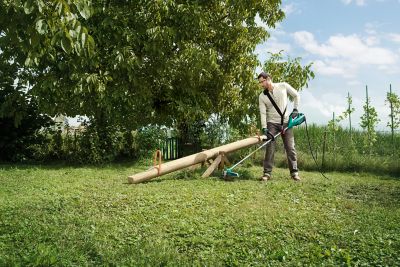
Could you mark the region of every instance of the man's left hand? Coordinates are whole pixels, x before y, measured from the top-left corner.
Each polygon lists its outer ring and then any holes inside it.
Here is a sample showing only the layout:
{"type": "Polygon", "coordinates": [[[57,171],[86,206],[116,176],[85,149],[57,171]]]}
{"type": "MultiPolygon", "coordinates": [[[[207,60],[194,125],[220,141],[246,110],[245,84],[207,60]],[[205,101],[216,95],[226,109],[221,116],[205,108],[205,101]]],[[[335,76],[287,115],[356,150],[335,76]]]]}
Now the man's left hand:
{"type": "Polygon", "coordinates": [[[291,116],[292,119],[295,119],[298,115],[298,110],[297,109],[293,109],[293,110],[290,116],[291,116]]]}

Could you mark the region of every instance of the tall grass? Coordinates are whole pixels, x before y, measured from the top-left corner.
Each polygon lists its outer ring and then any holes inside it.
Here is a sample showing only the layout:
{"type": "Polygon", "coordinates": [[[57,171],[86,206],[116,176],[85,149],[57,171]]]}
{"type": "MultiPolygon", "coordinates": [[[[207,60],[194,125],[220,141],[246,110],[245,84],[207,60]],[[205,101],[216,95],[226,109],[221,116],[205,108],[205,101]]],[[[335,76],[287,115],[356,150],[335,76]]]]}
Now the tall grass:
{"type": "MultiPolygon", "coordinates": [[[[313,124],[306,127],[303,125],[294,129],[295,133],[295,139],[298,156],[298,161],[300,170],[318,171],[365,172],[380,174],[388,174],[396,177],[400,177],[400,134],[396,134],[393,142],[390,134],[384,133],[377,133],[377,140],[371,150],[367,143],[368,139],[364,132],[355,130],[351,132],[347,129],[340,128],[335,131],[329,131],[326,127],[313,124]]],[[[277,142],[275,159],[275,166],[280,167],[287,168],[287,159],[280,136],[276,141],[277,142]]],[[[238,150],[230,155],[229,158],[232,163],[237,162],[253,151],[258,144],[256,146],[238,150]]],[[[261,166],[265,150],[261,150],[248,160],[246,164],[261,166]]],[[[236,139],[246,138],[243,136],[237,136],[236,139]]]]}
{"type": "MultiPolygon", "coordinates": [[[[362,131],[352,129],[351,135],[349,129],[339,128],[334,131],[322,126],[313,125],[308,125],[308,131],[310,139],[315,150],[322,152],[324,143],[325,141],[325,149],[327,153],[348,154],[349,152],[363,155],[388,156],[393,156],[400,157],[400,134],[396,134],[392,143],[391,135],[383,132],[377,134],[377,140],[372,150],[367,152],[366,147],[367,142],[368,142],[366,134],[362,131]]],[[[308,150],[306,127],[303,125],[295,129],[296,143],[299,150],[308,150]]]]}
{"type": "MultiPolygon", "coordinates": [[[[350,135],[349,129],[338,128],[336,131],[329,131],[326,127],[314,125],[303,126],[295,128],[295,137],[296,145],[299,155],[299,163],[304,169],[313,170],[317,169],[314,162],[313,155],[319,165],[326,171],[363,171],[377,173],[384,173],[396,176],[400,176],[400,135],[396,134],[393,142],[390,134],[382,133],[377,133],[377,140],[371,150],[367,149],[367,139],[366,134],[361,131],[353,130],[350,135]],[[309,140],[311,145],[310,149],[309,140]]],[[[278,166],[284,166],[286,163],[284,152],[282,146],[278,146],[278,157],[277,162],[278,166]]]]}

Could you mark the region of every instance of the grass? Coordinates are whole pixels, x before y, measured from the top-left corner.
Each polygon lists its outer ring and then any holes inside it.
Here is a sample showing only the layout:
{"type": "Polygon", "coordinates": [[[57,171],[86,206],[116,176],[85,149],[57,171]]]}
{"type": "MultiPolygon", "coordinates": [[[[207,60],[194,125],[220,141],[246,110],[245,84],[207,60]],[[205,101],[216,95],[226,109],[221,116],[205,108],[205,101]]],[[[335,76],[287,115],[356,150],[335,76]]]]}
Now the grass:
{"type": "Polygon", "coordinates": [[[378,265],[400,266],[400,179],[363,173],[328,173],[329,180],[314,172],[301,172],[302,183],[290,181],[287,169],[275,168],[272,181],[263,184],[257,180],[262,168],[248,165],[237,170],[243,175],[232,182],[224,182],[216,176],[205,179],[200,178],[202,170],[177,172],[137,185],[127,184],[127,176],[146,169],[143,165],[114,164],[102,167],[88,167],[9,165],[0,165],[0,265],[43,266],[49,265],[72,266],[126,265],[143,266],[292,266],[296,265],[327,266],[361,266],[378,265]]]}

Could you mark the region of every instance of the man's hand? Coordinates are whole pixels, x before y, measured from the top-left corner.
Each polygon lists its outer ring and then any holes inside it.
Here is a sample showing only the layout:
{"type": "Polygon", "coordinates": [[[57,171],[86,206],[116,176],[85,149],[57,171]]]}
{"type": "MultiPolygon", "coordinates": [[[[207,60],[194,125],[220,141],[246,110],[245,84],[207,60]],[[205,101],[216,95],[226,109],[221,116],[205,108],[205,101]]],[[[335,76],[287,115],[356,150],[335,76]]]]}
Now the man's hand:
{"type": "Polygon", "coordinates": [[[268,131],[268,129],[266,128],[262,128],[262,133],[263,135],[267,135],[268,131]]]}
{"type": "Polygon", "coordinates": [[[274,140],[274,136],[269,132],[267,128],[263,128],[262,131],[262,132],[265,137],[264,136],[263,141],[265,141],[274,140]]]}
{"type": "Polygon", "coordinates": [[[293,109],[292,113],[290,115],[292,119],[295,119],[298,115],[298,110],[297,109],[293,109]]]}

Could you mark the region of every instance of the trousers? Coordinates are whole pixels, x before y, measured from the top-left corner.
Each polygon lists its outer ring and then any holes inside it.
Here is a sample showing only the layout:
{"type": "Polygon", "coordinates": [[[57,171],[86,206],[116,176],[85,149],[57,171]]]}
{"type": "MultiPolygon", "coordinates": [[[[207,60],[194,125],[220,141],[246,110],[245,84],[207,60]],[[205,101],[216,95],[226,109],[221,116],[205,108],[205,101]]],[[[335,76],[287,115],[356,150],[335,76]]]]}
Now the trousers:
{"type": "MultiPolygon", "coordinates": [[[[286,129],[285,134],[281,135],[284,144],[284,148],[286,152],[289,168],[291,175],[298,174],[297,159],[297,155],[295,147],[295,143],[294,139],[293,128],[291,128],[287,130],[286,129]]],[[[276,141],[272,141],[266,145],[264,160],[263,162],[264,172],[265,173],[271,174],[274,164],[274,157],[276,145],[276,141]]],[[[269,132],[275,136],[277,133],[281,132],[282,128],[281,124],[277,123],[267,122],[267,128],[269,132]]],[[[287,123],[284,123],[283,128],[287,128],[287,123]]]]}

